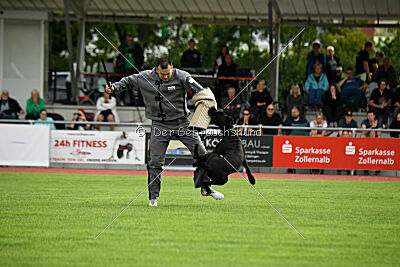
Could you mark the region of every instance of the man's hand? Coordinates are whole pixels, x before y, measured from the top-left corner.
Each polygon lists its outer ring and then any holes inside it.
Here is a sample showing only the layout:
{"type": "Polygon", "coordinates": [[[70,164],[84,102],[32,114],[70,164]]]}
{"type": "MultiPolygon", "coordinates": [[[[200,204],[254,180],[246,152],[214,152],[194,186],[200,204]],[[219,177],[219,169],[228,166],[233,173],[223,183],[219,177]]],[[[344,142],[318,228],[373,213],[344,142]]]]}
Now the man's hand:
{"type": "Polygon", "coordinates": [[[115,90],[113,86],[107,85],[106,84],[105,92],[109,94],[113,94],[115,90]]]}

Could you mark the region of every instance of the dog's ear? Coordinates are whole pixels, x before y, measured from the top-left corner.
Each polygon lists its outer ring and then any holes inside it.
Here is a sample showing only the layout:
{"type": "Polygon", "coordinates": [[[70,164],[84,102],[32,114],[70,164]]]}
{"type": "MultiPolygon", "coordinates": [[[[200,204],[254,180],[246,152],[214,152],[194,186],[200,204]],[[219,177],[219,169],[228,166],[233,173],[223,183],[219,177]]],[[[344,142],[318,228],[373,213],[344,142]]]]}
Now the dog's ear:
{"type": "Polygon", "coordinates": [[[215,107],[210,107],[208,111],[208,115],[211,116],[213,116],[217,111],[215,107]]]}

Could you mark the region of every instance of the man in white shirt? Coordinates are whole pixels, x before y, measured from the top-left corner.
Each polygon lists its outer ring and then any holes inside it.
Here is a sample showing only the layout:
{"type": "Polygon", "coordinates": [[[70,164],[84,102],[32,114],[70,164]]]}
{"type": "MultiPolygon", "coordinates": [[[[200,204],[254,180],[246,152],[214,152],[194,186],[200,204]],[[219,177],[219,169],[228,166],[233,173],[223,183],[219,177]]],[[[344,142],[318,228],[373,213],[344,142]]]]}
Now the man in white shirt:
{"type": "MultiPolygon", "coordinates": [[[[105,93],[104,92],[104,96],[99,98],[96,105],[97,111],[96,116],[95,114],[96,121],[101,122],[119,122],[119,121],[116,109],[117,104],[116,102],[116,98],[114,97],[110,99],[109,94],[105,93]]],[[[115,126],[110,124],[110,128],[113,132],[115,127],[115,126]]],[[[96,127],[100,130],[100,124],[96,127]]]]}

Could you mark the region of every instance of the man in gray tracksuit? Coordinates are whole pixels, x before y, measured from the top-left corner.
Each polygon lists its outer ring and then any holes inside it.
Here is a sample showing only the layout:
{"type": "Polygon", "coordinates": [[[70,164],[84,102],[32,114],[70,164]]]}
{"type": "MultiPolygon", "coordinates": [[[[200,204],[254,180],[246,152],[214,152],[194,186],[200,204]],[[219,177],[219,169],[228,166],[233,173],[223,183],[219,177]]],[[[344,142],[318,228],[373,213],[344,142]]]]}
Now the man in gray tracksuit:
{"type": "MultiPolygon", "coordinates": [[[[165,155],[169,142],[173,136],[177,137],[192,153],[197,143],[199,155],[204,155],[206,150],[197,133],[188,127],[190,122],[189,118],[190,112],[187,107],[187,92],[193,89],[187,81],[190,74],[184,71],[178,69],[174,69],[171,62],[168,58],[160,58],[157,62],[156,67],[151,70],[147,70],[126,77],[106,88],[106,93],[118,93],[124,90],[140,90],[142,94],[146,111],[146,117],[152,120],[151,135],[149,153],[149,159],[147,164],[150,206],[157,206],[157,199],[160,193],[162,168],[165,162],[165,155]]],[[[212,189],[210,194],[208,194],[206,189],[202,187],[202,195],[206,195],[210,195],[216,199],[222,199],[224,195],[212,189]]]]}

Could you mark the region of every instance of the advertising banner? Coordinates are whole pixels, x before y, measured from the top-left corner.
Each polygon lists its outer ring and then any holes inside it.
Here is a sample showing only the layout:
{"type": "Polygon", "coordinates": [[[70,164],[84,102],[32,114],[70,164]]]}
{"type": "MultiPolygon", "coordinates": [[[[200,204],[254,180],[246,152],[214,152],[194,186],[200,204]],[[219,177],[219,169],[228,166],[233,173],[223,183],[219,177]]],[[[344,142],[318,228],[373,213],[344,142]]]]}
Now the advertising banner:
{"type": "Polygon", "coordinates": [[[108,131],[66,131],[59,130],[51,132],[51,140],[50,161],[60,163],[87,163],[110,164],[145,164],[145,136],[140,136],[136,133],[132,132],[108,131]]]}
{"type": "Polygon", "coordinates": [[[273,143],[273,167],[286,168],[328,169],[367,170],[400,170],[400,139],[380,138],[351,138],[329,137],[311,137],[289,136],[274,136],[273,143]]]}
{"type": "Polygon", "coordinates": [[[0,124],[0,165],[15,166],[32,166],[49,167],[49,157],[50,151],[49,147],[50,135],[50,126],[46,125],[28,125],[6,124],[0,124]]]}
{"type": "MultiPolygon", "coordinates": [[[[247,136],[243,135],[240,138],[245,149],[246,155],[246,159],[249,166],[266,167],[272,167],[272,156],[273,136],[261,135],[260,136],[256,135],[251,135],[247,136]]],[[[204,142],[206,149],[210,152],[215,149],[216,145],[218,144],[222,137],[213,135],[209,135],[205,138],[204,142]]]]}

